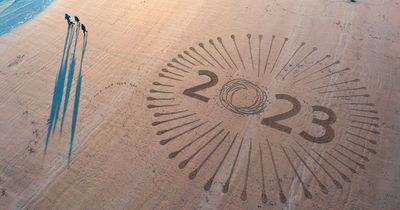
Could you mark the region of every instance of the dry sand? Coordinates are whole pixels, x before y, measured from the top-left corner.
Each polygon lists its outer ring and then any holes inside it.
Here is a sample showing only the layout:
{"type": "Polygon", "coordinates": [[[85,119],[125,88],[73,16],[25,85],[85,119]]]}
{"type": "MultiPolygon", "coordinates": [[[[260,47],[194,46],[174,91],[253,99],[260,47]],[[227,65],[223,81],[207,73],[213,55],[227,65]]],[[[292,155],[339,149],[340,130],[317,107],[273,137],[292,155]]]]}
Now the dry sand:
{"type": "Polygon", "coordinates": [[[31,21],[0,38],[0,189],[0,209],[297,209],[397,209],[400,205],[399,122],[400,80],[400,0],[361,0],[354,5],[344,0],[259,0],[253,1],[235,0],[111,1],[107,0],[67,1],[58,0],[31,21]],[[57,133],[52,137],[46,156],[43,151],[54,84],[65,39],[66,25],[63,19],[64,12],[78,16],[89,30],[88,43],[83,66],[83,81],[76,136],[70,169],[67,163],[72,107],[68,108],[65,130],[61,136],[57,133]],[[232,108],[220,101],[220,92],[236,79],[243,79],[233,87],[245,84],[256,89],[240,90],[233,96],[226,96],[236,107],[232,108]],[[313,118],[324,120],[328,116],[312,109],[317,104],[333,111],[337,121],[331,123],[333,132],[325,131],[313,118]],[[290,132],[270,121],[268,126],[261,124],[262,119],[290,110],[294,103],[293,117],[277,122],[291,128],[290,132]],[[210,81],[211,87],[194,93],[207,97],[208,101],[182,94],[185,89],[210,81]],[[184,149],[175,158],[169,159],[169,154],[180,149],[217,124],[215,129],[184,149]],[[266,94],[259,104],[252,104],[257,88],[266,94]],[[243,107],[251,106],[260,112],[256,114],[237,114],[243,107]],[[304,130],[312,136],[334,135],[318,139],[298,135],[304,130]],[[230,185],[226,194],[221,190],[231,174],[230,185]],[[179,169],[178,164],[192,156],[186,167],[179,169]],[[178,104],[179,106],[152,108],[147,105],[163,105],[178,104]],[[297,73],[306,77],[300,82],[295,83],[297,73]],[[313,89],[346,81],[354,81],[348,83],[313,89]],[[159,116],[154,113],[184,112],[159,116]],[[152,85],[154,81],[174,87],[152,85]],[[327,54],[332,56],[312,66],[327,54]],[[198,70],[207,70],[206,75],[198,75],[198,70]],[[269,58],[265,75],[262,67],[269,58]],[[171,139],[164,146],[159,142],[166,139],[171,139]],[[311,51],[311,56],[300,62],[311,51]],[[151,89],[164,92],[151,93],[151,89]],[[217,37],[224,43],[225,51],[217,37]],[[213,39],[215,49],[208,39],[213,39]],[[205,185],[211,179],[212,186],[205,185]],[[333,62],[330,68],[322,69],[333,62]],[[204,49],[197,44],[204,43],[204,49]],[[180,118],[166,122],[161,121],[180,118]]]}

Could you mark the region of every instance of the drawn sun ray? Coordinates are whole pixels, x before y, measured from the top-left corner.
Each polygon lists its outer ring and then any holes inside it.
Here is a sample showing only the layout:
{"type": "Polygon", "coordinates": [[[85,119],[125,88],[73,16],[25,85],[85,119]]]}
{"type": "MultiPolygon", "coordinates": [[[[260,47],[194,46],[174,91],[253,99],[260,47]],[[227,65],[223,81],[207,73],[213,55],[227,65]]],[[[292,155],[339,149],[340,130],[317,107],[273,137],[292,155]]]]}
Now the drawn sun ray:
{"type": "Polygon", "coordinates": [[[339,146],[345,150],[359,157],[365,161],[369,161],[368,157],[367,157],[356,152],[351,149],[350,149],[347,147],[341,144],[338,144],[338,146],[339,146]]]}
{"type": "Polygon", "coordinates": [[[184,51],[184,54],[188,55],[188,56],[197,62],[201,65],[205,65],[203,63],[191,55],[188,51],[184,51]]]}
{"type": "Polygon", "coordinates": [[[290,146],[292,150],[300,160],[310,173],[311,173],[315,180],[318,184],[321,190],[324,194],[328,194],[328,189],[321,181],[318,177],[308,165],[305,160],[303,160],[296,150],[291,146],[290,146]]]}
{"type": "Polygon", "coordinates": [[[235,158],[232,166],[228,177],[223,186],[223,190],[222,188],[223,193],[227,193],[229,189],[230,183],[233,173],[235,169],[236,164],[241,150],[244,139],[244,136],[241,141],[235,156],[235,158]]]}
{"type": "Polygon", "coordinates": [[[175,69],[182,72],[187,73],[188,73],[188,71],[181,68],[177,66],[172,64],[173,63],[168,63],[167,66],[175,69]]]}
{"type": "MultiPolygon", "coordinates": [[[[322,58],[319,60],[315,62],[311,65],[305,69],[301,71],[300,71],[295,75],[295,79],[296,78],[305,73],[306,71],[307,73],[309,69],[310,70],[314,67],[320,64],[325,60],[330,58],[332,56],[328,54],[329,55],[326,55],[322,58]]],[[[306,78],[308,77],[304,77],[302,78],[306,78]]],[[[296,82],[295,80],[294,84],[296,82]]]]}
{"type": "Polygon", "coordinates": [[[276,79],[282,72],[283,71],[284,71],[287,66],[292,60],[301,49],[302,48],[307,44],[304,42],[303,41],[300,45],[294,52],[284,65],[280,70],[275,76],[276,79]]]}
{"type": "Polygon", "coordinates": [[[233,139],[230,145],[226,151],[223,157],[217,167],[213,174],[209,179],[205,185],[204,186],[204,190],[208,191],[210,189],[213,182],[221,167],[225,160],[228,155],[228,154],[231,150],[231,149],[237,138],[238,134],[237,132],[233,139]]]}
{"type": "Polygon", "coordinates": [[[296,176],[298,179],[303,189],[304,194],[307,199],[312,199],[312,195],[310,191],[309,191],[307,187],[304,183],[299,173],[295,167],[292,161],[287,153],[287,152],[284,147],[281,146],[282,149],[285,156],[294,172],[295,172],[296,176]]]}
{"type": "Polygon", "coordinates": [[[357,137],[357,139],[360,139],[368,142],[372,144],[377,144],[377,142],[375,140],[369,139],[360,135],[347,131],[346,132],[347,134],[353,136],[353,137],[357,137]]]}
{"type": "Polygon", "coordinates": [[[347,159],[351,162],[352,162],[358,166],[362,169],[365,169],[365,166],[357,161],[355,161],[355,160],[344,153],[336,149],[333,150],[336,152],[347,159]]]}
{"type": "Polygon", "coordinates": [[[207,193],[217,181],[217,176],[223,177],[222,193],[229,197],[230,185],[236,185],[232,193],[239,193],[238,199],[244,202],[253,198],[249,196],[260,192],[259,202],[263,203],[278,200],[283,204],[287,202],[286,195],[292,195],[284,187],[292,185],[294,179],[298,180],[305,197],[312,200],[314,193],[328,194],[328,188],[331,183],[341,192],[348,193],[349,175],[354,176],[363,175],[356,170],[366,169],[370,161],[369,153],[376,154],[377,140],[370,136],[379,135],[379,114],[366,85],[361,85],[360,79],[352,77],[356,74],[348,68],[339,66],[341,60],[332,60],[330,54],[320,54],[321,50],[309,43],[302,42],[290,44],[288,38],[272,35],[252,34],[248,33],[242,36],[230,35],[224,38],[217,36],[213,39],[208,39],[179,53],[162,67],[158,67],[157,79],[147,93],[148,108],[154,117],[152,123],[157,141],[168,150],[168,159],[178,159],[178,170],[186,168],[190,162],[194,167],[189,171],[182,171],[191,179],[195,179],[201,171],[206,177],[202,187],[207,193]],[[304,180],[312,180],[320,188],[312,194],[304,180]],[[283,174],[293,170],[294,176],[287,177],[283,174]],[[214,167],[211,171],[205,171],[205,164],[214,167]],[[302,170],[294,166],[296,161],[302,166],[302,170]],[[267,189],[276,191],[267,196],[267,189]],[[269,188],[268,183],[273,183],[276,187],[269,188]],[[293,147],[293,140],[298,145],[293,147]],[[261,186],[256,188],[250,186],[261,186]]]}
{"type": "Polygon", "coordinates": [[[249,147],[247,163],[246,170],[245,178],[244,183],[243,189],[240,197],[242,198],[240,199],[244,201],[247,200],[247,190],[249,174],[250,166],[251,157],[252,147],[252,141],[251,139],[249,140],[250,144],[249,147]]]}
{"type": "Polygon", "coordinates": [[[225,57],[223,56],[221,52],[216,46],[213,40],[211,39],[210,38],[209,42],[220,56],[229,67],[231,70],[232,68],[232,67],[225,57]]]}
{"type": "Polygon", "coordinates": [[[172,137],[170,137],[166,139],[161,140],[160,143],[162,145],[164,145],[188,133],[192,132],[202,126],[208,122],[204,122],[196,126],[186,130],[172,137]]]}
{"type": "Polygon", "coordinates": [[[171,61],[178,64],[179,65],[187,69],[191,69],[192,68],[184,64],[175,58],[174,57],[171,61]]]}
{"type": "Polygon", "coordinates": [[[271,41],[270,44],[269,49],[266,60],[264,67],[264,69],[263,74],[265,75],[267,69],[267,65],[268,67],[270,57],[273,44],[275,39],[275,35],[272,35],[271,41]]]}
{"type": "Polygon", "coordinates": [[[215,129],[220,125],[223,123],[221,122],[220,122],[205,132],[203,133],[192,141],[182,147],[178,150],[169,154],[169,158],[171,159],[176,157],[179,153],[183,151],[187,148],[191,146],[192,144],[196,142],[203,137],[215,129]]]}
{"type": "Polygon", "coordinates": [[[230,54],[227,50],[223,42],[221,37],[217,37],[217,41],[220,43],[223,48],[225,52],[228,56],[233,64],[237,70],[239,70],[238,67],[232,58],[230,54]]]}
{"type": "Polygon", "coordinates": [[[166,133],[182,127],[193,124],[194,123],[200,121],[200,119],[196,119],[194,120],[193,120],[189,122],[188,122],[175,126],[174,127],[163,130],[158,131],[157,134],[158,135],[162,135],[166,133]]]}
{"type": "Polygon", "coordinates": [[[349,182],[351,181],[347,175],[342,172],[339,168],[324,157],[319,153],[313,149],[310,150],[312,151],[316,154],[329,165],[339,174],[344,181],[349,182]]]}
{"type": "Polygon", "coordinates": [[[218,65],[219,66],[223,69],[225,70],[225,69],[217,59],[206,49],[203,43],[199,43],[200,48],[201,48],[215,61],[218,65]]]}
{"type": "Polygon", "coordinates": [[[311,51],[307,54],[299,61],[294,65],[293,66],[293,67],[288,70],[286,74],[281,78],[284,79],[292,72],[296,69],[299,68],[300,65],[315,52],[319,49],[315,47],[313,47],[311,51]]]}
{"type": "Polygon", "coordinates": [[[188,109],[184,109],[186,110],[175,111],[173,112],[159,113],[158,112],[153,115],[154,117],[158,117],[168,115],[178,114],[183,113],[189,111],[188,109]]]}
{"type": "Polygon", "coordinates": [[[366,90],[366,87],[356,87],[358,88],[354,88],[340,89],[335,90],[323,91],[317,93],[322,94],[337,92],[350,91],[362,90],[366,90]]]}
{"type": "Polygon", "coordinates": [[[360,81],[360,79],[353,79],[351,80],[342,82],[334,83],[318,87],[312,88],[313,90],[320,89],[328,87],[333,87],[345,84],[352,83],[356,83],[360,81]]]}
{"type": "Polygon", "coordinates": [[[178,54],[178,57],[183,60],[190,64],[190,65],[195,66],[197,65],[195,64],[191,61],[186,58],[181,54],[178,54]]]}
{"type": "Polygon", "coordinates": [[[301,144],[296,141],[295,141],[300,148],[317,164],[327,175],[333,183],[338,189],[342,189],[343,187],[341,183],[333,177],[333,176],[327,169],[306,150],[301,144]]]}
{"type": "Polygon", "coordinates": [[[197,150],[190,156],[186,159],[180,162],[178,166],[179,166],[180,169],[184,168],[195,156],[199,153],[208,145],[222,133],[224,132],[224,129],[222,129],[210,139],[197,150]]]}
{"type": "Polygon", "coordinates": [[[352,173],[357,174],[357,171],[352,167],[348,165],[348,164],[341,160],[336,156],[329,152],[327,152],[327,154],[343,166],[351,171],[352,173]]]}
{"type": "Polygon", "coordinates": [[[263,155],[261,147],[261,143],[258,144],[259,148],[260,162],[261,178],[262,182],[262,186],[261,199],[263,203],[267,203],[268,199],[266,194],[265,177],[264,172],[263,155]]]}
{"type": "Polygon", "coordinates": [[[221,141],[217,144],[200,164],[198,167],[189,174],[189,179],[194,179],[197,175],[200,170],[204,165],[212,156],[215,152],[227,138],[227,137],[230,133],[230,131],[228,131],[224,136],[221,141]]]}
{"type": "Polygon", "coordinates": [[[178,73],[176,73],[167,69],[163,68],[162,71],[162,72],[171,74],[175,76],[181,77],[185,77],[184,76],[178,73]]]}

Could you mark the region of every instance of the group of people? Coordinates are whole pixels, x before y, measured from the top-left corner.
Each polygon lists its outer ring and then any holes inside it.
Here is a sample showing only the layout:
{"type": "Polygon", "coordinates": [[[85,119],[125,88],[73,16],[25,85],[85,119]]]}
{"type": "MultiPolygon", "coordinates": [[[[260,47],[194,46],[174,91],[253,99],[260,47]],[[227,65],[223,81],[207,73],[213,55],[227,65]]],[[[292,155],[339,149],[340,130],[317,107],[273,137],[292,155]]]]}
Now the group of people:
{"type": "MultiPolygon", "coordinates": [[[[71,16],[66,13],[65,16],[66,21],[67,21],[70,26],[75,24],[74,23],[74,22],[71,16]]],[[[85,35],[88,31],[86,29],[85,25],[83,24],[81,24],[81,28],[85,35]]],[[[80,19],[76,16],[74,16],[76,22],[79,23],[80,23],[80,19]]]]}

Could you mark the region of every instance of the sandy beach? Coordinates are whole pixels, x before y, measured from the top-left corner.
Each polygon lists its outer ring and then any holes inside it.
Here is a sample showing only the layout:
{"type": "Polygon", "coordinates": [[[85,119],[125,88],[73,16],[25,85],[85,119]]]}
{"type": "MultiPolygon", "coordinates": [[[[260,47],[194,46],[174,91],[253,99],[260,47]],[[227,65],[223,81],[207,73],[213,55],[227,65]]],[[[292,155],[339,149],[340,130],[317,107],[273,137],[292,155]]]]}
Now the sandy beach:
{"type": "Polygon", "coordinates": [[[219,0],[172,0],[96,1],[56,0],[34,18],[0,37],[0,209],[398,209],[400,205],[400,164],[397,159],[400,153],[400,72],[400,0],[361,0],[354,3],[344,0],[219,0]],[[77,15],[88,31],[85,37],[81,29],[68,30],[65,14],[77,15]],[[65,71],[65,82],[60,76],[64,47],[69,36],[73,38],[65,71]],[[58,100],[59,118],[52,120],[51,115],[57,90],[61,94],[58,100]],[[45,153],[46,137],[52,124],[55,130],[49,136],[45,153]],[[62,133],[59,127],[65,115],[62,133]],[[75,71],[69,66],[76,61],[75,71]]]}

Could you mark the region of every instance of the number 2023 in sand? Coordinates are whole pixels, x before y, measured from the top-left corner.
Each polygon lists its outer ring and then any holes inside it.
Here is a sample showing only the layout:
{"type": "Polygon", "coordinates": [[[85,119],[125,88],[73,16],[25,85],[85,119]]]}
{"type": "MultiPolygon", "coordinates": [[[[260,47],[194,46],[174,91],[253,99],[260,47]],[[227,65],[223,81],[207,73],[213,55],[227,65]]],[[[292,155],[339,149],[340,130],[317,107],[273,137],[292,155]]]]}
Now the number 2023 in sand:
{"type": "MultiPolygon", "coordinates": [[[[334,129],[330,126],[336,122],[336,116],[334,112],[330,109],[324,106],[314,105],[312,108],[313,112],[321,112],[325,113],[329,117],[326,119],[321,119],[313,118],[312,123],[320,126],[324,128],[324,135],[320,136],[314,136],[305,131],[300,132],[299,135],[303,138],[309,141],[316,143],[327,143],[333,140],[334,136],[335,136],[334,129]]],[[[292,109],[286,112],[262,119],[261,124],[265,125],[283,132],[290,134],[293,129],[277,122],[283,120],[293,117],[299,113],[301,109],[301,105],[299,101],[295,98],[289,95],[285,94],[276,94],[275,97],[279,100],[285,100],[289,101],[292,105],[292,109]]],[[[206,70],[199,70],[198,75],[204,75],[210,78],[210,81],[184,90],[183,94],[207,103],[209,101],[209,97],[204,96],[197,93],[196,92],[210,88],[214,86],[218,83],[218,76],[214,73],[210,71],[206,70]]]]}

